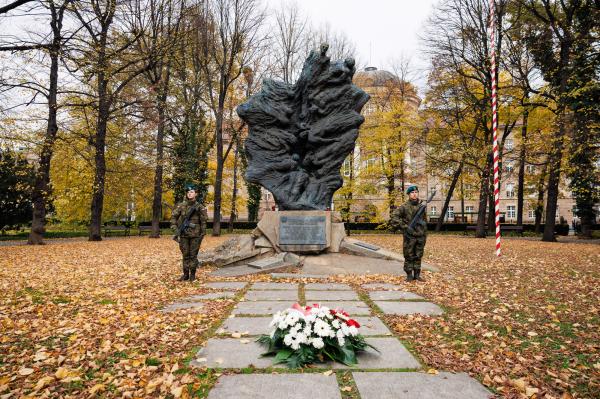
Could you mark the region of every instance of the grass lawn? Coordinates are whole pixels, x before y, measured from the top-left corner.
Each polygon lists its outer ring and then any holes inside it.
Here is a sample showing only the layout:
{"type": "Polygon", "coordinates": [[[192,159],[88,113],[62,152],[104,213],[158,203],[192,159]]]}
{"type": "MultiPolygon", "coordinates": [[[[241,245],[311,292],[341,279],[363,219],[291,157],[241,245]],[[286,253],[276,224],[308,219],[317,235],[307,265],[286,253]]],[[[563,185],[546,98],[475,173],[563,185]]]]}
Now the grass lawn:
{"type": "MultiPolygon", "coordinates": [[[[203,397],[219,373],[204,369],[187,369],[185,361],[210,336],[235,302],[229,299],[209,302],[204,313],[159,313],[160,307],[179,298],[209,292],[199,284],[207,279],[207,269],[200,271],[198,284],[178,283],[180,255],[176,244],[168,236],[160,239],[141,237],[93,242],[82,241],[56,242],[42,247],[18,246],[0,247],[0,395],[61,398],[98,396],[109,397],[203,397]]],[[[516,239],[504,240],[503,255],[499,260],[493,256],[493,240],[443,235],[430,237],[426,249],[426,261],[440,267],[442,273],[425,273],[426,283],[408,285],[398,276],[334,276],[331,281],[348,282],[356,288],[362,283],[375,281],[396,282],[444,307],[448,313],[441,317],[387,317],[386,321],[403,341],[407,341],[429,369],[466,371],[502,396],[513,398],[529,397],[544,398],[594,398],[600,390],[600,246],[592,244],[555,244],[516,239]]],[[[401,252],[401,235],[373,235],[360,238],[401,252]]],[[[202,248],[214,247],[226,239],[207,237],[202,248]]],[[[237,280],[270,280],[267,275],[241,278],[237,280]]]]}

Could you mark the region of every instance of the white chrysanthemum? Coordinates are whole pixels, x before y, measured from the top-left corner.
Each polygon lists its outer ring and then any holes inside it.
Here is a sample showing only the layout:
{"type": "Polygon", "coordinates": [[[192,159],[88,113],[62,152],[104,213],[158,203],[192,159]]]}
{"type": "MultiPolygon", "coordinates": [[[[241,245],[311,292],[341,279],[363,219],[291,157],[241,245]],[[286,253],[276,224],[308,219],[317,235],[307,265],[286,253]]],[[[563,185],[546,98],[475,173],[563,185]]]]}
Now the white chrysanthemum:
{"type": "Polygon", "coordinates": [[[298,333],[296,337],[296,341],[301,344],[303,343],[307,343],[307,337],[306,335],[302,333],[298,333]]]}
{"type": "Polygon", "coordinates": [[[291,345],[291,348],[294,350],[298,350],[300,346],[300,343],[297,341],[293,341],[291,345]]]}
{"type": "Polygon", "coordinates": [[[285,319],[283,320],[282,320],[278,323],[277,327],[282,330],[287,328],[288,326],[288,324],[285,319]]]}
{"type": "Polygon", "coordinates": [[[320,349],[324,347],[324,343],[322,338],[318,337],[317,338],[313,338],[311,339],[311,343],[316,349],[320,349]]]}
{"type": "Polygon", "coordinates": [[[340,328],[340,324],[339,320],[336,319],[331,323],[334,328],[338,329],[340,328]]]}
{"type": "Polygon", "coordinates": [[[354,336],[358,335],[358,329],[354,326],[349,326],[348,329],[349,335],[354,336]]]}
{"type": "Polygon", "coordinates": [[[342,332],[344,336],[349,335],[349,328],[347,324],[343,323],[341,325],[341,332],[342,332]]]}
{"type": "Polygon", "coordinates": [[[344,331],[343,329],[340,329],[336,331],[336,336],[339,340],[339,338],[343,338],[347,335],[344,331]]]}
{"type": "Polygon", "coordinates": [[[316,316],[314,314],[310,314],[312,315],[309,315],[305,317],[305,321],[310,324],[314,323],[316,319],[316,316]]]}
{"type": "Polygon", "coordinates": [[[295,323],[297,324],[293,325],[290,331],[290,333],[297,334],[302,328],[302,324],[300,323],[295,323]]]}
{"type": "Polygon", "coordinates": [[[303,332],[307,337],[311,335],[312,333],[311,325],[309,324],[308,324],[304,327],[303,332]]]}
{"type": "Polygon", "coordinates": [[[293,336],[291,334],[287,334],[284,338],[284,344],[287,346],[291,346],[294,341],[295,341],[293,336]]]}
{"type": "Polygon", "coordinates": [[[328,336],[333,332],[330,327],[327,323],[321,320],[317,320],[314,324],[314,325],[313,329],[315,334],[321,337],[328,336]]]}
{"type": "Polygon", "coordinates": [[[337,338],[339,346],[344,346],[345,342],[345,339],[343,337],[339,337],[337,338]]]}
{"type": "Polygon", "coordinates": [[[288,325],[293,325],[297,323],[300,319],[300,314],[297,312],[291,312],[286,316],[285,320],[288,325]]]}

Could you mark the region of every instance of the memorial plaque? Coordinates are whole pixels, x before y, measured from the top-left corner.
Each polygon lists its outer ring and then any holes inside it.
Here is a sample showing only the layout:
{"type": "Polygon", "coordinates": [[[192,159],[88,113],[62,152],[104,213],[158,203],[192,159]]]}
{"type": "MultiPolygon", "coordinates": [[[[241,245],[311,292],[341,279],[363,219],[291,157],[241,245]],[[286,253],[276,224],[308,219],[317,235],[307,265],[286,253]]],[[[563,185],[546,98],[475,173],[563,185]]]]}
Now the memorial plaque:
{"type": "Polygon", "coordinates": [[[327,245],[326,234],[326,216],[288,216],[280,216],[279,231],[279,245],[327,245]]]}
{"type": "Polygon", "coordinates": [[[377,251],[382,248],[381,247],[367,243],[358,241],[359,242],[355,242],[355,245],[368,249],[373,251],[377,251]]]}

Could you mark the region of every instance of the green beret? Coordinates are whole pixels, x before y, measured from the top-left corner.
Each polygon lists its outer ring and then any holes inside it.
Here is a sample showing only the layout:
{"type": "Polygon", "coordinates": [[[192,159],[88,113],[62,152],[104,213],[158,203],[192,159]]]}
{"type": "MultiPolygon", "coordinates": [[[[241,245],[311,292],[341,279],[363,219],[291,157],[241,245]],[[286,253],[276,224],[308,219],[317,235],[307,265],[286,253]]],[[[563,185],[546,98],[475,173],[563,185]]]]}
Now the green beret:
{"type": "Polygon", "coordinates": [[[192,190],[196,191],[196,186],[194,184],[190,183],[189,183],[185,185],[185,191],[187,192],[192,190]]]}
{"type": "Polygon", "coordinates": [[[412,185],[410,186],[409,186],[406,192],[408,194],[409,194],[414,191],[419,191],[417,186],[416,185],[412,185]]]}

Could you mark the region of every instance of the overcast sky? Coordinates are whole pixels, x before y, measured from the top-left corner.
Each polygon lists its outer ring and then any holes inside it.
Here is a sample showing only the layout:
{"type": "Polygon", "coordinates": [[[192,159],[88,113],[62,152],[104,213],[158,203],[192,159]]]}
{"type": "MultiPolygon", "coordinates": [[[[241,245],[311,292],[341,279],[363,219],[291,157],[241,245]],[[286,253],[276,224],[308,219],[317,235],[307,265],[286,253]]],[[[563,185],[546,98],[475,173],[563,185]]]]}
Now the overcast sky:
{"type": "MultiPolygon", "coordinates": [[[[308,18],[311,25],[318,26],[325,23],[329,23],[333,30],[345,32],[348,37],[356,44],[361,63],[383,69],[389,68],[392,60],[401,56],[409,57],[417,68],[421,70],[427,67],[428,63],[419,53],[419,41],[418,36],[431,11],[437,0],[299,0],[295,2],[308,18]]],[[[274,9],[286,0],[266,0],[267,4],[274,9]]]]}

